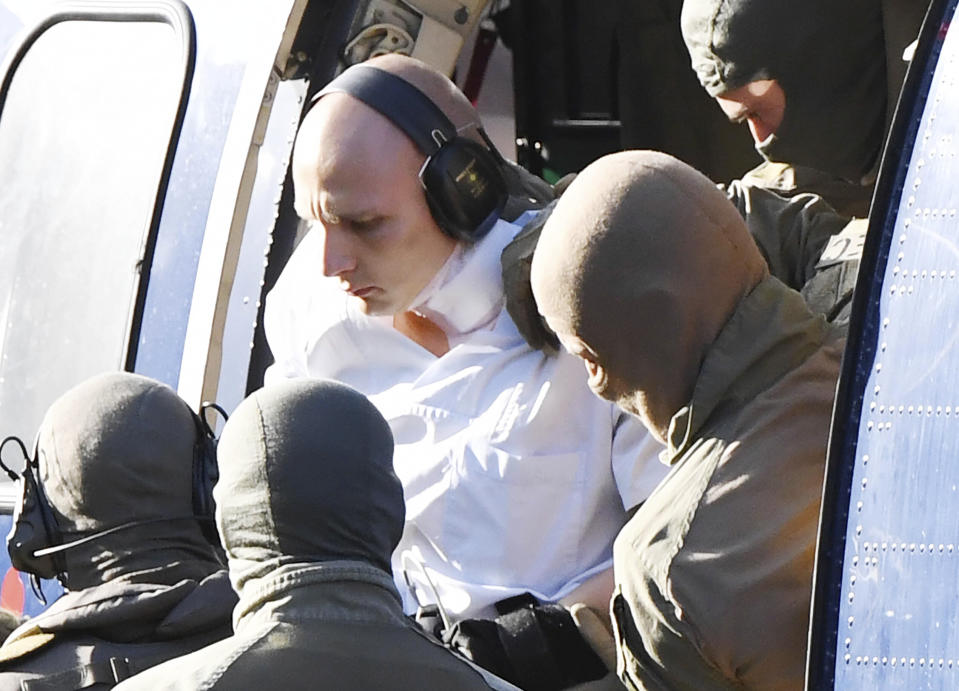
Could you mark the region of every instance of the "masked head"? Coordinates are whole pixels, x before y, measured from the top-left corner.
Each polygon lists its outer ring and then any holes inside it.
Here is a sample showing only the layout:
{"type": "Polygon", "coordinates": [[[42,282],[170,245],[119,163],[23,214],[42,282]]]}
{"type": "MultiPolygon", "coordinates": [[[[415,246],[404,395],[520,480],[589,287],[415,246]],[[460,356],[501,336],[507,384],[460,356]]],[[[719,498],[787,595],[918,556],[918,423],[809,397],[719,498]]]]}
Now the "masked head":
{"type": "Polygon", "coordinates": [[[718,100],[731,120],[749,122],[759,152],[768,160],[808,166],[858,182],[875,165],[885,133],[886,95],[884,44],[880,4],[869,0],[820,0],[799,4],[782,0],[686,0],[681,13],[682,32],[696,73],[709,94],[718,100]]]}
{"type": "Polygon", "coordinates": [[[601,158],[583,170],[560,199],[543,230],[532,263],[531,282],[538,309],[568,351],[585,361],[592,391],[640,418],[657,438],[665,441],[672,416],[689,401],[706,351],[739,303],[768,273],[766,264],[736,209],[710,180],[685,164],[665,154],[648,151],[627,151],[601,158]]]}
{"type": "Polygon", "coordinates": [[[393,440],[389,427],[378,411],[363,395],[344,385],[322,380],[298,380],[278,383],[257,391],[240,404],[223,429],[218,449],[221,476],[215,489],[218,527],[228,556],[231,578],[238,590],[252,579],[265,575],[281,564],[346,560],[367,562],[389,572],[391,556],[403,530],[406,509],[401,485],[393,470],[393,440]]]}
{"type": "Polygon", "coordinates": [[[69,588],[77,589],[108,580],[144,578],[159,584],[191,577],[201,579],[220,567],[213,548],[203,537],[202,526],[194,517],[194,460],[201,433],[194,415],[187,405],[169,386],[142,376],[123,372],[98,375],[65,392],[48,410],[39,429],[37,445],[39,478],[63,542],[69,542],[126,524],[132,526],[62,552],[69,588]]]}

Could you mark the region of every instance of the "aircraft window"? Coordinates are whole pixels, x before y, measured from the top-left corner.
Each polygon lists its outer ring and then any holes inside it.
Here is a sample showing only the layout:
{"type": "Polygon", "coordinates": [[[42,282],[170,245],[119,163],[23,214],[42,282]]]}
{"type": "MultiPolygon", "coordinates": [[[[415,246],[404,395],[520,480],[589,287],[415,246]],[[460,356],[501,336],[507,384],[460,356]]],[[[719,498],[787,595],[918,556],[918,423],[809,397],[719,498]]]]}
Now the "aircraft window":
{"type": "Polygon", "coordinates": [[[959,637],[955,591],[959,560],[959,522],[955,519],[959,489],[959,219],[959,189],[955,185],[959,134],[959,30],[950,29],[958,0],[935,0],[931,5],[894,124],[875,195],[837,399],[820,535],[807,688],[875,689],[880,688],[959,688],[959,637]]]}
{"type": "Polygon", "coordinates": [[[0,238],[0,416],[4,433],[31,439],[47,406],[64,390],[94,373],[125,368],[144,267],[148,265],[155,209],[180,106],[185,76],[185,45],[193,45],[181,24],[155,12],[106,17],[53,14],[29,35],[9,63],[0,94],[0,238]]]}

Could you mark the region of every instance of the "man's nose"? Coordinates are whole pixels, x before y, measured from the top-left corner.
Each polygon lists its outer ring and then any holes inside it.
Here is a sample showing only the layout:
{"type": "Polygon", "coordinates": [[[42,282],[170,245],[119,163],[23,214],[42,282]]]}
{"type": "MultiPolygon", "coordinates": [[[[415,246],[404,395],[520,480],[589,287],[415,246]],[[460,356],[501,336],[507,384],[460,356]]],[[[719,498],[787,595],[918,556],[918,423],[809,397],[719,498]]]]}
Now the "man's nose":
{"type": "Polygon", "coordinates": [[[349,239],[343,231],[331,224],[320,229],[324,236],[322,268],[324,276],[339,276],[356,268],[355,257],[351,250],[349,239]]]}
{"type": "Polygon", "coordinates": [[[777,128],[773,126],[762,118],[757,116],[752,116],[748,118],[748,125],[751,133],[756,144],[762,144],[768,137],[776,132],[777,128]]]}

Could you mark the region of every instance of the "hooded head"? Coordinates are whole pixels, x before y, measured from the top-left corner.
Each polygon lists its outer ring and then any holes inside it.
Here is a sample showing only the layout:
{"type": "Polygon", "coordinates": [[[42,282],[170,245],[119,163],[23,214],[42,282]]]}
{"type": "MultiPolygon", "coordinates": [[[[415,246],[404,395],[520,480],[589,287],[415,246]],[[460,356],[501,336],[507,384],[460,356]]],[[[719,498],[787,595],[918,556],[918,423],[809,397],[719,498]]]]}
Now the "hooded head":
{"type": "Polygon", "coordinates": [[[127,524],[132,526],[61,552],[65,562],[68,588],[74,590],[112,580],[132,580],[169,585],[185,578],[201,580],[221,567],[212,546],[204,539],[201,525],[193,516],[194,455],[201,433],[192,410],[169,386],[142,376],[123,372],[97,375],[66,392],[48,410],[39,429],[37,444],[39,478],[64,543],[127,524]]]}
{"type": "Polygon", "coordinates": [[[229,562],[231,579],[239,592],[250,579],[262,577],[283,564],[348,560],[370,563],[390,573],[391,556],[404,528],[405,508],[402,487],[393,470],[393,441],[391,431],[380,413],[364,396],[343,384],[320,380],[297,380],[278,383],[255,392],[239,405],[224,428],[218,447],[220,477],[214,492],[217,505],[217,522],[229,562]]]}
{"type": "Polygon", "coordinates": [[[543,230],[532,263],[531,282],[538,309],[568,351],[586,361],[592,391],[640,418],[655,436],[665,442],[672,416],[690,400],[706,351],[739,303],[769,272],[737,209],[709,179],[673,157],[653,151],[626,151],[601,158],[584,169],[560,199],[543,230]]]}
{"type": "MultiPolygon", "coordinates": [[[[753,129],[758,150],[767,160],[807,166],[858,182],[876,162],[883,142],[886,112],[885,50],[880,3],[869,0],[818,0],[799,4],[785,0],[685,0],[681,17],[683,36],[699,79],[711,96],[721,98],[731,93],[739,93],[751,83],[773,81],[784,99],[781,118],[768,137],[766,128],[753,129]]],[[[740,119],[748,119],[750,110],[762,110],[746,101],[740,119]]]]}

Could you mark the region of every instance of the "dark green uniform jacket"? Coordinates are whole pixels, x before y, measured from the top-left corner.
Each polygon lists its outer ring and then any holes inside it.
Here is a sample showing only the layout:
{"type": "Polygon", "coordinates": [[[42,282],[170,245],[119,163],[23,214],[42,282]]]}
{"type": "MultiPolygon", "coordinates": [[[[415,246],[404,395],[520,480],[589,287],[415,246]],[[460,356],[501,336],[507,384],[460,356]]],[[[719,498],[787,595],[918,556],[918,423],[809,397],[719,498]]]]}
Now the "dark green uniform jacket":
{"type": "Polygon", "coordinates": [[[690,404],[674,416],[664,457],[673,470],[620,533],[613,549],[618,586],[612,605],[622,657],[620,675],[633,689],[725,689],[802,690],[814,554],[829,426],[842,342],[831,342],[824,320],[810,314],[800,297],[771,276],[758,285],[741,303],[707,352],[690,404]]]}

